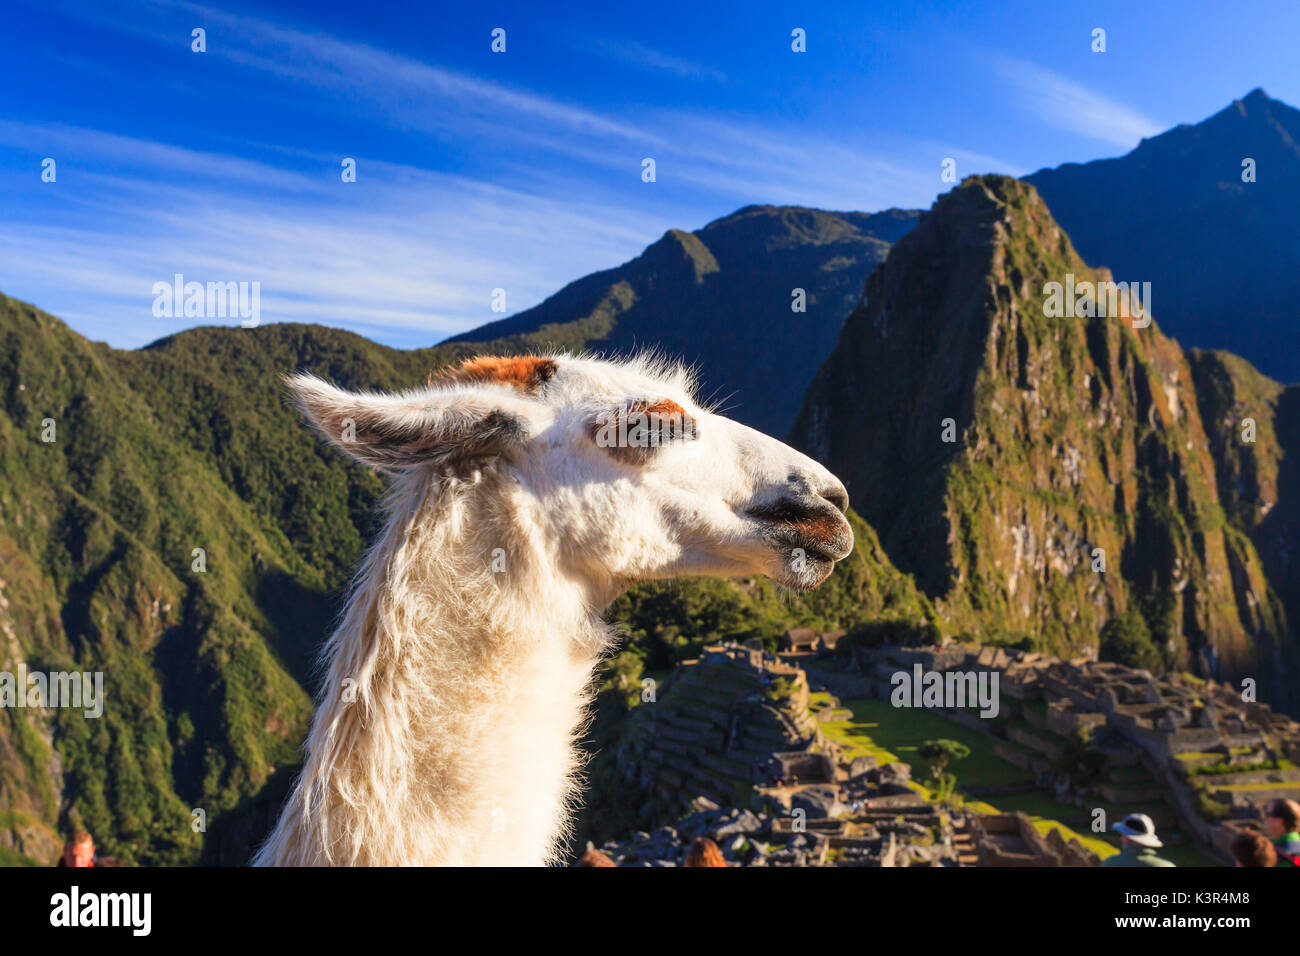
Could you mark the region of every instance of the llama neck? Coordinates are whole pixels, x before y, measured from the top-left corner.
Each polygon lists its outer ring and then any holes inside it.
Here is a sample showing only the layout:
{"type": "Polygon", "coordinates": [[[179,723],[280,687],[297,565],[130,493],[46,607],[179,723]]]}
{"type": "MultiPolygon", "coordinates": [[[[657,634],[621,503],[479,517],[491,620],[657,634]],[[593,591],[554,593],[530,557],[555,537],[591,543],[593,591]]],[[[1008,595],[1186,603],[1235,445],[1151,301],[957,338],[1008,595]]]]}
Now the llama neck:
{"type": "Polygon", "coordinates": [[[528,504],[515,486],[490,472],[431,490],[432,474],[398,478],[386,530],[366,559],[342,622],[324,650],[329,664],[300,779],[259,861],[295,864],[539,864],[553,861],[574,794],[575,741],[585,710],[593,668],[610,641],[598,615],[606,597],[565,576],[520,525],[528,504]]]}

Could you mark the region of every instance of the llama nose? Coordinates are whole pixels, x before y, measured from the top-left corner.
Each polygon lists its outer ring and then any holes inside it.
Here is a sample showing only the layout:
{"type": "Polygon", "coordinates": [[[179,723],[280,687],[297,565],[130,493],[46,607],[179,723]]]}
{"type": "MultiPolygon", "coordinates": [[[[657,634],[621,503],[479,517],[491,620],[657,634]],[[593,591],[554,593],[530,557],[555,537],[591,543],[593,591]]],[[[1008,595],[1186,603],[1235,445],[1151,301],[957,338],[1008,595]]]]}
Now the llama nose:
{"type": "Polygon", "coordinates": [[[828,501],[842,513],[847,513],[849,505],[849,499],[847,491],[841,482],[832,478],[830,483],[825,486],[818,492],[819,496],[828,501]]]}
{"type": "Polygon", "coordinates": [[[814,476],[791,474],[787,480],[797,492],[827,501],[842,513],[846,513],[849,506],[849,499],[847,491],[841,482],[829,474],[822,476],[814,476]]]}

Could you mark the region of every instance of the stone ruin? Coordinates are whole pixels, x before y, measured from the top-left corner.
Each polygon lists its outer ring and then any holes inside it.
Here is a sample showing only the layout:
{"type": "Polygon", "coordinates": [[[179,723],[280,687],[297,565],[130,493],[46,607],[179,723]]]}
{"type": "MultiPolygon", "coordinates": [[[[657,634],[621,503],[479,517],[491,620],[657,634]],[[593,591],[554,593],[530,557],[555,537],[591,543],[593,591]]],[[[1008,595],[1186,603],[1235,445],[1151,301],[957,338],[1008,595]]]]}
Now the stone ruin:
{"type": "Polygon", "coordinates": [[[1058,828],[1051,828],[1046,835],[1040,834],[1023,812],[992,814],[967,814],[966,820],[973,839],[979,866],[998,867],[1094,867],[1100,865],[1100,858],[1074,838],[1066,839],[1058,828]]]}
{"type": "Polygon", "coordinates": [[[880,767],[872,758],[847,759],[823,733],[809,708],[810,690],[805,672],[758,647],[716,644],[705,648],[698,659],[681,664],[658,702],[638,708],[617,758],[626,779],[645,795],[641,818],[676,821],[602,848],[625,865],[679,865],[695,835],[712,836],[731,865],[770,866],[866,866],[959,865],[948,818],[910,786],[910,767],[896,763],[880,767]]]}
{"type": "MultiPolygon", "coordinates": [[[[628,780],[644,793],[643,819],[676,821],[603,847],[622,865],[679,865],[696,835],[715,838],[730,866],[1096,866],[1098,856],[1056,827],[1041,835],[1023,813],[954,813],[926,801],[903,763],[878,764],[873,757],[848,758],[819,730],[819,719],[842,719],[847,712],[834,707],[811,713],[809,675],[790,661],[754,646],[712,645],[678,668],[659,703],[638,709],[617,758],[628,780]]],[[[1046,781],[1068,738],[1083,733],[1113,778],[1096,785],[1101,798],[1148,812],[1160,826],[1177,823],[1219,854],[1249,820],[1231,818],[1217,826],[1199,818],[1184,776],[1174,772],[1175,763],[1211,762],[1217,771],[1237,765],[1247,769],[1275,755],[1300,756],[1300,725],[1260,704],[1243,704],[1230,688],[1183,678],[1159,679],[1144,671],[1087,659],[1067,661],[1006,648],[948,647],[854,649],[847,674],[817,672],[837,693],[889,697],[892,675],[920,663],[925,670],[996,670],[1005,700],[998,720],[982,720],[969,711],[943,711],[945,716],[997,738],[997,752],[1046,781]]],[[[1242,769],[1243,774],[1277,772],[1242,769]]]]}
{"type": "Polygon", "coordinates": [[[782,781],[791,779],[791,772],[772,763],[773,754],[832,753],[832,749],[808,709],[809,689],[804,672],[756,649],[731,645],[706,646],[697,660],[682,662],[662,691],[662,700],[637,708],[616,760],[626,780],[645,795],[641,816],[653,819],[673,819],[699,795],[719,806],[747,802],[749,792],[756,782],[769,782],[774,771],[782,781]]]}
{"type": "Polygon", "coordinates": [[[673,823],[635,834],[631,839],[609,841],[599,848],[620,866],[682,866],[694,838],[702,836],[715,840],[729,866],[757,867],[847,867],[960,866],[948,817],[928,804],[899,809],[865,811],[842,819],[808,819],[747,809],[719,807],[704,797],[693,801],[691,812],[673,823]]]}
{"type": "Polygon", "coordinates": [[[951,644],[943,647],[855,647],[851,664],[859,694],[889,697],[891,675],[920,663],[925,670],[997,671],[1004,701],[998,720],[982,720],[969,711],[943,711],[946,717],[995,737],[997,755],[1036,774],[1041,784],[1049,783],[1066,741],[1082,735],[1103,759],[1107,778],[1095,786],[1096,794],[1108,802],[1139,807],[1162,826],[1175,823],[1218,857],[1235,832],[1222,831],[1229,820],[1258,820],[1262,804],[1274,797],[1300,798],[1300,769],[1278,766],[1283,759],[1300,765],[1300,724],[1258,702],[1245,702],[1232,686],[1181,675],[1157,677],[1144,670],[1085,658],[1066,660],[1012,649],[951,644]],[[1223,810],[1208,818],[1206,807],[1216,802],[1223,810]]]}
{"type": "Polygon", "coordinates": [[[780,640],[780,649],[785,653],[797,656],[804,655],[824,655],[833,653],[839,640],[847,632],[840,630],[817,632],[811,628],[802,627],[789,629],[780,640]]]}

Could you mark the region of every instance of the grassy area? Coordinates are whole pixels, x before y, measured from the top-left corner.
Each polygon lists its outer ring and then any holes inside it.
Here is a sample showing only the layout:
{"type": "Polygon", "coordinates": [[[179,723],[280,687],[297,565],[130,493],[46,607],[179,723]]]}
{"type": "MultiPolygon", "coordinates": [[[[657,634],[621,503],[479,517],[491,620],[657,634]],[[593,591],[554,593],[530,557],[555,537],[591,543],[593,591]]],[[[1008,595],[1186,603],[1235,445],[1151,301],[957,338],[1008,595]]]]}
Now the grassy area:
{"type": "Polygon", "coordinates": [[[40,866],[37,862],[5,846],[0,846],[0,868],[17,867],[31,867],[40,866]]]}
{"type": "MultiPolygon", "coordinates": [[[[858,698],[842,702],[854,713],[850,720],[823,723],[823,731],[851,756],[874,756],[880,762],[898,761],[909,764],[917,777],[926,775],[926,763],[917,756],[917,748],[924,740],[944,737],[962,742],[971,748],[971,756],[949,766],[965,786],[995,786],[1034,782],[1031,774],[995,755],[995,740],[927,710],[895,708],[886,700],[858,698]]],[[[1090,809],[1060,803],[1043,790],[997,796],[992,803],[980,800],[967,801],[967,806],[981,813],[1024,811],[1041,834],[1058,828],[1067,839],[1073,837],[1104,860],[1119,851],[1119,836],[1112,832],[1100,834],[1073,829],[1062,821],[1090,817],[1090,809]]],[[[1190,846],[1167,846],[1161,854],[1179,866],[1216,866],[1220,864],[1190,846]]],[[[1134,809],[1101,803],[1109,822],[1117,821],[1134,809]]],[[[829,704],[829,694],[814,695],[829,704]]]]}
{"type": "MultiPolygon", "coordinates": [[[[996,798],[998,809],[1004,812],[1022,811],[1026,813],[1039,831],[1045,833],[1056,825],[1064,830],[1066,836],[1076,836],[1088,847],[1104,859],[1120,850],[1119,834],[1109,830],[1104,833],[1096,833],[1089,830],[1073,830],[1061,821],[1090,818],[1092,809],[1059,803],[1051,794],[1041,791],[1031,793],[1008,795],[996,798]]],[[[1220,866],[1218,862],[1190,845],[1169,845],[1162,849],[1161,855],[1180,866],[1220,866]]],[[[1101,802],[1095,805],[1104,810],[1106,822],[1111,823],[1120,820],[1136,808],[1101,802]]]]}
{"type": "Polygon", "coordinates": [[[1038,832],[1045,835],[1053,829],[1060,830],[1066,839],[1075,838],[1088,849],[1104,859],[1118,852],[1118,843],[1110,841],[1102,835],[1076,831],[1056,819],[1039,815],[1031,807],[1036,805],[1051,812],[1079,809],[1057,803],[1048,795],[1041,793],[1010,795],[998,799],[997,806],[984,801],[968,801],[966,806],[981,814],[1022,811],[1028,815],[1031,823],[1038,832]]]}
{"type": "Polygon", "coordinates": [[[1222,790],[1230,792],[1247,792],[1264,791],[1283,788],[1300,790],[1300,782],[1285,783],[1267,782],[1240,784],[1214,784],[1212,776],[1206,778],[1202,781],[1209,790],[1222,790]]]}
{"type": "Polygon", "coordinates": [[[928,774],[927,764],[917,756],[917,747],[927,739],[946,738],[956,740],[970,748],[971,756],[950,765],[949,770],[956,773],[960,784],[971,786],[995,786],[1033,783],[1032,774],[1001,759],[994,752],[995,740],[925,709],[894,708],[888,701],[873,699],[853,699],[843,702],[854,713],[850,720],[826,722],[822,725],[825,733],[842,745],[854,756],[874,756],[882,762],[899,761],[911,765],[919,778],[928,774]]]}
{"type": "Polygon", "coordinates": [[[1021,718],[1016,718],[1009,722],[1008,726],[1015,726],[1020,730],[1040,740],[1065,746],[1069,744],[1069,739],[1062,735],[1045,727],[1038,726],[1021,718]]]}

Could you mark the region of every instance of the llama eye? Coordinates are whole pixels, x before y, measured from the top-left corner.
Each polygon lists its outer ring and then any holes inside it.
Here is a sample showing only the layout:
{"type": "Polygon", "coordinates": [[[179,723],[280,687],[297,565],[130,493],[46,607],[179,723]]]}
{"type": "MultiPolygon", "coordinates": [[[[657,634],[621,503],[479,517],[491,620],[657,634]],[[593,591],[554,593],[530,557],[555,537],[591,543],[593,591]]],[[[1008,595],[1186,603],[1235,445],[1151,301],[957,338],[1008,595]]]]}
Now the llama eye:
{"type": "Polygon", "coordinates": [[[591,435],[597,447],[607,449],[616,458],[630,463],[646,461],[658,448],[691,440],[696,437],[696,421],[676,402],[666,399],[651,403],[643,401],[631,402],[598,414],[593,421],[591,435]]]}

